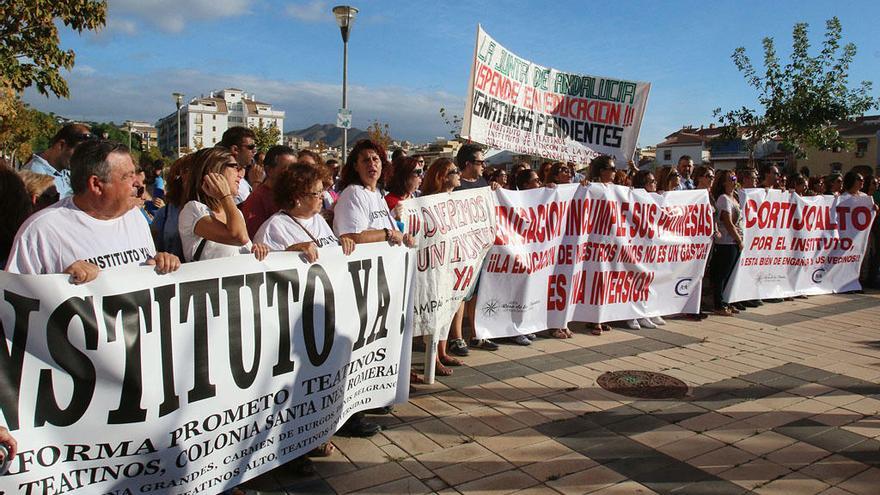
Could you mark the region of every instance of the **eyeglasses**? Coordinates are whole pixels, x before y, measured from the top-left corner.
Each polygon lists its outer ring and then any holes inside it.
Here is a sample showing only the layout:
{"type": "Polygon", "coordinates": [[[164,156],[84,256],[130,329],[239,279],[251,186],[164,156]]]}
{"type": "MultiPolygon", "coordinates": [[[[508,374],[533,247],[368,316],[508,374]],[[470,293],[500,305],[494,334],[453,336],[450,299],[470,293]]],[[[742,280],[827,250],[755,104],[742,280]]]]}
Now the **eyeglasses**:
{"type": "Polygon", "coordinates": [[[449,176],[455,175],[459,175],[460,174],[459,170],[455,169],[453,169],[448,171],[447,171],[446,175],[449,176]]]}
{"type": "Polygon", "coordinates": [[[480,165],[485,165],[486,161],[484,160],[472,160],[472,163],[480,165]]]}
{"type": "Polygon", "coordinates": [[[420,157],[417,161],[417,163],[422,164],[426,163],[425,162],[425,160],[421,158],[420,157]]]}
{"type": "Polygon", "coordinates": [[[423,169],[414,169],[411,174],[417,177],[422,177],[424,172],[423,169]]]}
{"type": "Polygon", "coordinates": [[[252,151],[256,149],[257,147],[258,146],[254,143],[253,143],[246,145],[242,145],[242,147],[246,148],[252,151]]]}
{"type": "Polygon", "coordinates": [[[307,196],[309,196],[315,198],[319,198],[323,197],[323,191],[319,192],[309,192],[303,193],[307,196]]]}
{"type": "Polygon", "coordinates": [[[235,168],[239,171],[244,170],[244,167],[240,165],[236,162],[230,162],[225,164],[225,167],[230,168],[235,168]]]}
{"type": "Polygon", "coordinates": [[[737,176],[733,175],[729,176],[729,181],[734,182],[738,181],[737,180],[737,176]]]}
{"type": "Polygon", "coordinates": [[[78,141],[81,142],[91,140],[95,138],[95,135],[94,135],[90,133],[86,133],[82,134],[78,134],[74,136],[72,136],[72,140],[78,141]]]}

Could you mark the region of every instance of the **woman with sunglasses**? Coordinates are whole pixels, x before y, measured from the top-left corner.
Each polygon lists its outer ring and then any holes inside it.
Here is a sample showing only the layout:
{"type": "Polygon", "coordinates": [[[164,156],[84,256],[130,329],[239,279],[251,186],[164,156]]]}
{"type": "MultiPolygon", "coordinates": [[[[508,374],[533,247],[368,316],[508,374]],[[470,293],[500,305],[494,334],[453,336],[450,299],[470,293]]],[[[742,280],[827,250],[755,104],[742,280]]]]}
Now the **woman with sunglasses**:
{"type": "Polygon", "coordinates": [[[405,157],[399,163],[390,179],[388,186],[388,194],[385,195],[385,202],[396,218],[400,219],[401,215],[396,209],[400,202],[418,196],[418,191],[421,184],[424,171],[423,166],[424,160],[414,157],[405,157]]]}
{"type": "Polygon", "coordinates": [[[184,205],[179,214],[178,227],[184,256],[187,261],[195,261],[227,257],[245,253],[253,252],[258,260],[263,260],[270,250],[263,244],[252,244],[247,233],[244,217],[235,204],[235,198],[245,171],[227,150],[216,147],[201,149],[193,155],[190,172],[184,178],[181,201],[184,205]]]}
{"type": "MultiPolygon", "coordinates": [[[[451,324],[448,335],[446,340],[440,340],[437,349],[437,353],[435,373],[441,376],[450,376],[454,371],[449,367],[460,366],[464,363],[448,354],[448,352],[463,356],[469,353],[468,347],[462,336],[462,325],[464,313],[464,304],[462,301],[451,324]]],[[[426,196],[434,194],[450,193],[461,184],[460,171],[453,161],[448,158],[438,158],[429,167],[422,182],[422,195],[426,196]]]]}
{"type": "Polygon", "coordinates": [[[743,247],[743,220],[740,206],[735,193],[737,181],[737,177],[730,170],[720,170],[718,174],[718,178],[711,190],[711,196],[715,202],[716,214],[716,219],[719,231],[714,241],[710,270],[712,285],[715,314],[721,316],[732,316],[740,311],[739,307],[725,303],[722,298],[724,290],[735,267],[743,247]]]}

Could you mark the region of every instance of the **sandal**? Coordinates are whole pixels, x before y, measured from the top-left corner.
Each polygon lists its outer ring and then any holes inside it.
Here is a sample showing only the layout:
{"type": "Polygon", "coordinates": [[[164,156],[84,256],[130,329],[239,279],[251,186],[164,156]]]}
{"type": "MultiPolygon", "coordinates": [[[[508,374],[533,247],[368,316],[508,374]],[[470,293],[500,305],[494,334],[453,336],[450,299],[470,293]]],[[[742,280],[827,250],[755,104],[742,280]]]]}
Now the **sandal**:
{"type": "Polygon", "coordinates": [[[307,455],[311,457],[327,457],[331,455],[336,449],[334,445],[330,441],[322,444],[308,453],[307,455]]]}
{"type": "Polygon", "coordinates": [[[456,358],[447,355],[439,359],[440,363],[446,366],[450,366],[455,367],[462,366],[465,364],[456,358]]]}
{"type": "Polygon", "coordinates": [[[562,339],[570,338],[570,336],[566,331],[566,330],[561,328],[557,328],[552,330],[551,335],[553,338],[562,339]]]}
{"type": "Polygon", "coordinates": [[[602,334],[602,325],[598,324],[594,324],[590,330],[591,335],[601,336],[602,334]]]}
{"type": "Polygon", "coordinates": [[[453,370],[450,368],[443,365],[442,363],[438,362],[435,371],[435,375],[440,376],[449,376],[453,374],[453,370]]]}
{"type": "Polygon", "coordinates": [[[600,324],[601,329],[606,332],[612,330],[612,328],[610,325],[606,324],[600,324]]]}
{"type": "Polygon", "coordinates": [[[425,383],[423,378],[419,376],[416,372],[412,371],[411,370],[410,377],[410,383],[413,384],[423,384],[425,383]]]}

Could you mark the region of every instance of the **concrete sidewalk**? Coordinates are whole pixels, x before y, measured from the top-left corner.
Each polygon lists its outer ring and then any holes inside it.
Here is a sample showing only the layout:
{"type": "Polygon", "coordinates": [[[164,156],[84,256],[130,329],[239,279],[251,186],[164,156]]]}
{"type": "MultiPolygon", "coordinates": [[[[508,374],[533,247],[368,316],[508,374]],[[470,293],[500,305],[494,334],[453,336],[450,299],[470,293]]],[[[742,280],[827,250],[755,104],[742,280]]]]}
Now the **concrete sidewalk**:
{"type": "Polygon", "coordinates": [[[731,318],[712,317],[700,323],[673,319],[657,330],[630,331],[616,328],[598,338],[573,325],[574,339],[539,338],[531,346],[503,345],[498,352],[472,351],[464,366],[434,385],[416,385],[418,392],[390,416],[372,417],[386,428],[372,439],[333,438],[337,451],[328,458],[314,459],[318,474],[309,478],[292,478],[283,466],[242,486],[250,493],[509,494],[740,494],[880,494],[880,302],[878,292],[861,295],[830,295],[766,305],[731,318]],[[684,399],[649,400],[629,398],[601,389],[595,380],[606,371],[639,370],[662,372],[685,381],[691,389],[684,399]]]}

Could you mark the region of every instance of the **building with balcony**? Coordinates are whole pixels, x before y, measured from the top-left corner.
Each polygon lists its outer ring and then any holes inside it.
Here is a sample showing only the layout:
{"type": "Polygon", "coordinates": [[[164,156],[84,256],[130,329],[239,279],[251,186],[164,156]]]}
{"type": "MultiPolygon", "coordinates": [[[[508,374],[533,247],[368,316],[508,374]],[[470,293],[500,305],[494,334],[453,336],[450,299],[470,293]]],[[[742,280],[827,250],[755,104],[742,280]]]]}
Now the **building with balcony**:
{"type": "MultiPolygon", "coordinates": [[[[270,104],[256,100],[255,96],[234,88],[228,88],[223,90],[210,93],[208,97],[194,98],[182,105],[179,111],[180,129],[180,147],[178,151],[178,111],[173,112],[159,120],[156,126],[158,130],[158,143],[163,155],[178,156],[206,147],[214,146],[220,141],[223,134],[228,128],[237,126],[252,127],[267,127],[276,126],[283,131],[284,111],[274,110],[270,104]]],[[[280,136],[277,144],[282,144],[280,136]]]]}

